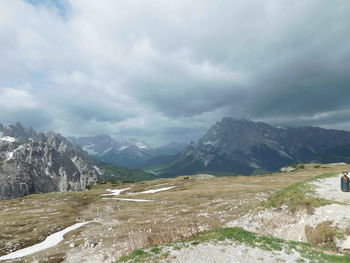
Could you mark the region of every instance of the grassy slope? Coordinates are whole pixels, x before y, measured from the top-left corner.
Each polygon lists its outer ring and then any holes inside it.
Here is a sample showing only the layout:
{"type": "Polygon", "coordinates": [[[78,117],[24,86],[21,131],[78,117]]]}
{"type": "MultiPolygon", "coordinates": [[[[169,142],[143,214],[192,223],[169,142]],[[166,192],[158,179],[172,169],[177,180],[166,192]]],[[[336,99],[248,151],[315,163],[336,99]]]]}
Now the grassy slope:
{"type": "Polygon", "coordinates": [[[97,191],[64,192],[64,193],[55,192],[43,194],[35,194],[20,198],[0,202],[0,256],[15,250],[41,242],[49,235],[65,228],[75,223],[81,211],[99,198],[99,192],[97,191]]]}
{"type": "Polygon", "coordinates": [[[127,181],[136,182],[155,179],[155,177],[148,173],[140,169],[130,169],[120,166],[110,164],[106,164],[101,167],[105,170],[104,180],[109,181],[113,181],[111,182],[120,181],[127,181]]]}
{"type": "MultiPolygon", "coordinates": [[[[214,241],[231,240],[253,247],[258,247],[265,250],[280,250],[285,249],[290,251],[292,249],[300,253],[301,257],[300,262],[304,262],[305,258],[313,262],[350,262],[350,254],[340,255],[330,255],[324,250],[319,250],[314,248],[308,243],[289,241],[262,235],[246,231],[240,228],[219,228],[214,230],[203,232],[196,236],[187,240],[172,243],[165,246],[161,246],[150,248],[145,250],[141,249],[137,249],[127,256],[121,257],[118,262],[142,262],[151,261],[158,258],[166,258],[169,248],[178,249],[192,245],[214,241]]],[[[334,173],[325,173],[293,184],[284,188],[270,196],[266,201],[261,204],[266,207],[278,207],[285,205],[292,209],[296,209],[309,206],[314,207],[324,206],[333,202],[320,198],[316,198],[309,194],[313,191],[310,183],[320,179],[331,177],[337,175],[334,173]]]]}
{"type": "MultiPolygon", "coordinates": [[[[0,202],[0,254],[5,254],[9,252],[13,244],[16,249],[40,242],[48,235],[70,225],[74,224],[77,220],[90,220],[96,217],[96,212],[102,213],[101,217],[116,220],[120,223],[109,230],[110,242],[118,241],[114,250],[125,251],[127,243],[132,248],[150,247],[179,240],[183,234],[187,234],[194,228],[202,231],[204,225],[209,227],[205,229],[216,228],[226,222],[232,221],[238,216],[245,214],[251,209],[255,209],[260,200],[262,192],[267,194],[322,172],[341,172],[345,166],[336,167],[331,165],[328,169],[303,169],[294,173],[244,177],[240,176],[213,178],[209,180],[196,180],[195,177],[187,179],[183,177],[142,182],[133,184],[103,185],[96,185],[89,191],[73,193],[52,193],[33,195],[21,198],[0,202]],[[109,201],[101,199],[101,194],[106,192],[106,188],[120,188],[132,187],[133,193],[155,188],[160,184],[175,185],[174,189],[150,195],[136,195],[135,198],[151,199],[155,201],[145,203],[109,201]],[[148,241],[132,246],[136,236],[140,235],[140,230],[145,230],[141,234],[151,239],[139,239],[148,241]],[[146,243],[153,238],[153,243],[146,243]],[[164,241],[164,236],[170,237],[164,241]],[[162,200],[167,202],[157,202],[162,200]]],[[[106,238],[103,226],[96,226],[97,230],[91,234],[98,240],[106,238]]],[[[70,248],[65,247],[58,251],[64,254],[70,248]]],[[[122,193],[120,197],[128,197],[127,193],[122,193]]],[[[107,241],[108,249],[112,249],[107,241]]]]}
{"type": "Polygon", "coordinates": [[[175,177],[181,175],[205,174],[209,174],[217,176],[236,176],[239,174],[235,173],[226,171],[212,170],[203,170],[203,166],[198,163],[190,159],[186,159],[185,155],[180,157],[172,161],[172,162],[156,166],[147,169],[147,171],[152,172],[158,172],[160,173],[160,177],[175,177]],[[190,171],[192,172],[187,172],[190,171]]]}
{"type": "Polygon", "coordinates": [[[267,207],[279,207],[283,205],[287,206],[291,209],[296,209],[300,207],[305,207],[309,206],[316,207],[323,206],[328,204],[335,203],[334,201],[330,201],[320,198],[315,197],[309,194],[312,190],[312,187],[310,185],[311,182],[321,179],[335,176],[335,173],[325,173],[305,180],[291,185],[282,189],[274,194],[270,196],[264,204],[267,207]]]}
{"type": "Polygon", "coordinates": [[[154,260],[167,257],[169,248],[175,249],[177,250],[182,248],[196,245],[200,243],[223,241],[232,241],[252,247],[256,247],[264,250],[273,251],[279,251],[283,250],[291,252],[293,250],[299,252],[301,257],[299,262],[305,262],[305,259],[319,263],[325,262],[340,263],[350,262],[350,255],[348,254],[340,256],[327,254],[326,251],[314,249],[308,243],[291,241],[265,236],[247,231],[240,228],[220,228],[200,233],[196,238],[191,238],[181,242],[176,242],[163,246],[154,247],[146,250],[138,249],[134,251],[128,256],[121,257],[117,262],[145,262],[149,261],[153,262],[154,260]]]}

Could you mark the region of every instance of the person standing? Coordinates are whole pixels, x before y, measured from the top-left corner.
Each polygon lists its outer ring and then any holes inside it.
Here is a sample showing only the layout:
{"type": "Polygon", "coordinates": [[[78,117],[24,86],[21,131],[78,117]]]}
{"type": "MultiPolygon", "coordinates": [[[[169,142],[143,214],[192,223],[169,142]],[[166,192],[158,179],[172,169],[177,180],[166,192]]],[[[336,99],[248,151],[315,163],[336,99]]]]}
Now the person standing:
{"type": "Polygon", "coordinates": [[[345,192],[349,192],[350,190],[350,183],[349,179],[350,180],[348,176],[347,177],[348,173],[349,172],[343,172],[343,176],[341,178],[341,191],[345,192]]]}

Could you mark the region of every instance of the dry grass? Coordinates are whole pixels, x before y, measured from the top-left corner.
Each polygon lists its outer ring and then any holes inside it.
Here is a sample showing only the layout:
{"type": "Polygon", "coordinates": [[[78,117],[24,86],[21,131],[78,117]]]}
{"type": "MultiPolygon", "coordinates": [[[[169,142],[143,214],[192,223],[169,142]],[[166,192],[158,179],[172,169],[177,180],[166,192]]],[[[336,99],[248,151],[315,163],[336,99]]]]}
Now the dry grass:
{"type": "MultiPolygon", "coordinates": [[[[88,239],[99,244],[98,248],[102,251],[114,251],[115,258],[128,253],[135,248],[155,246],[192,236],[196,236],[199,231],[208,230],[222,226],[248,212],[258,208],[260,203],[273,193],[291,184],[328,172],[339,172],[350,167],[338,166],[330,166],[326,168],[317,168],[304,169],[291,173],[276,174],[248,177],[244,176],[212,178],[207,180],[197,180],[196,176],[192,177],[182,177],[125,184],[108,184],[96,186],[91,190],[78,193],[58,193],[35,195],[8,201],[0,202],[0,254],[8,253],[12,249],[27,246],[43,240],[46,236],[80,220],[100,219],[99,224],[89,224],[86,231],[82,230],[73,235],[66,235],[67,242],[74,242],[80,246],[78,239],[88,239]],[[120,198],[133,198],[153,200],[143,203],[101,199],[99,195],[109,188],[118,189],[131,187],[131,191],[126,191],[121,194],[120,198]],[[150,194],[140,194],[141,191],[166,187],[177,186],[171,190],[150,194]]],[[[64,252],[71,249],[69,244],[63,243],[51,253],[64,252]]]]}
{"type": "Polygon", "coordinates": [[[38,243],[44,240],[48,235],[61,230],[73,224],[80,219],[80,212],[84,209],[91,203],[95,201],[99,196],[91,192],[85,191],[74,193],[60,193],[38,194],[32,195],[17,199],[0,202],[0,255],[6,254],[12,251],[38,243]]]}
{"type": "Polygon", "coordinates": [[[335,244],[336,230],[333,226],[332,228],[332,222],[328,221],[326,221],[319,224],[314,228],[308,225],[305,228],[305,234],[308,242],[317,247],[322,248],[335,248],[335,244]]]}
{"type": "Polygon", "coordinates": [[[130,225],[124,225],[121,230],[122,232],[126,232],[128,236],[127,241],[126,239],[127,250],[129,253],[136,249],[148,247],[154,247],[159,245],[164,244],[170,243],[176,240],[184,240],[190,237],[196,237],[200,231],[201,232],[205,230],[217,228],[220,224],[220,221],[212,218],[206,221],[201,221],[193,215],[174,220],[169,222],[159,221],[151,221],[130,225]]]}

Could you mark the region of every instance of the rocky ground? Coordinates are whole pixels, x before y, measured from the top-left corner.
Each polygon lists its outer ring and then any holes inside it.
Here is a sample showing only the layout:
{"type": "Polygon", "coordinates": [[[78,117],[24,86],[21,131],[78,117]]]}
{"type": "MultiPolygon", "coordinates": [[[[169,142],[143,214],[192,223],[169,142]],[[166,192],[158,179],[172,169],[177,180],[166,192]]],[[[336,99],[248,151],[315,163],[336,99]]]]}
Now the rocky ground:
{"type": "MultiPolygon", "coordinates": [[[[276,234],[285,232],[293,224],[301,230],[294,231],[302,236],[291,236],[289,239],[306,240],[301,234],[304,226],[298,220],[310,220],[316,224],[320,222],[318,215],[328,215],[337,223],[350,212],[347,207],[341,214],[337,212],[343,204],[330,204],[318,207],[311,211],[305,210],[303,215],[298,216],[284,207],[276,208],[261,208],[261,204],[271,195],[292,184],[311,178],[316,175],[330,172],[337,173],[350,167],[333,165],[300,170],[288,173],[249,177],[226,177],[218,178],[206,175],[184,176],[172,179],[162,179],[140,183],[96,186],[92,190],[76,193],[64,193],[36,195],[0,202],[0,233],[1,237],[0,248],[1,255],[9,254],[11,251],[42,242],[47,236],[72,225],[77,222],[94,221],[66,234],[63,241],[57,245],[26,257],[11,260],[7,262],[114,262],[138,248],[152,247],[197,236],[199,232],[226,226],[238,226],[263,233],[261,225],[248,223],[255,216],[266,219],[268,215],[276,219],[267,230],[276,229],[276,234]],[[147,202],[136,202],[132,200],[147,200],[147,202]],[[272,227],[276,225],[281,225],[280,229],[272,227]],[[118,196],[112,194],[117,192],[118,196]]],[[[299,258],[300,251],[287,246],[278,251],[266,250],[264,246],[255,248],[250,244],[235,240],[223,244],[207,241],[191,246],[173,249],[169,249],[164,257],[159,259],[165,262],[226,262],[227,258],[231,258],[233,262],[292,262],[299,258]],[[208,261],[198,261],[202,254],[207,256],[208,261]],[[209,259],[208,252],[215,261],[209,259]],[[249,257],[251,261],[244,261],[249,257]]]]}
{"type": "MultiPolygon", "coordinates": [[[[220,243],[205,243],[190,247],[179,250],[170,250],[169,254],[165,260],[159,260],[159,262],[164,262],[182,263],[186,262],[191,263],[213,262],[218,263],[233,263],[231,262],[240,263],[254,262],[285,263],[294,263],[303,257],[296,251],[288,251],[284,250],[280,251],[270,251],[233,242],[222,242],[220,243]]],[[[307,259],[303,262],[309,262],[307,259]]]]}
{"type": "Polygon", "coordinates": [[[240,226],[247,230],[288,240],[308,242],[311,238],[307,229],[315,229],[319,226],[324,226],[328,224],[330,228],[336,234],[333,240],[337,249],[341,251],[350,249],[350,193],[340,191],[340,180],[341,174],[335,174],[331,177],[323,178],[305,184],[310,186],[311,191],[307,192],[307,195],[312,198],[318,198],[328,201],[324,205],[317,207],[301,207],[297,210],[291,210],[288,206],[284,206],[276,208],[261,209],[260,211],[254,211],[245,215],[239,219],[228,223],[227,226],[240,226]]]}
{"type": "Polygon", "coordinates": [[[349,203],[350,205],[350,192],[344,192],[340,191],[340,179],[342,175],[343,174],[338,174],[337,176],[318,180],[313,184],[314,186],[314,194],[319,197],[335,201],[349,203]]]}

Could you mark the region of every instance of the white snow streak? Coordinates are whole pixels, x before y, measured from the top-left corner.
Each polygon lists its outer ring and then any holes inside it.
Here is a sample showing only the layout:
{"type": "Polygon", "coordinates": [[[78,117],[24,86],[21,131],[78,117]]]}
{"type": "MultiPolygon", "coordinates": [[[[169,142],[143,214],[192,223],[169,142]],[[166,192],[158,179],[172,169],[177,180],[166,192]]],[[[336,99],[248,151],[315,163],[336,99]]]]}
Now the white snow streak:
{"type": "Polygon", "coordinates": [[[63,230],[53,234],[49,236],[42,242],[37,244],[11,253],[0,257],[0,260],[8,260],[22,257],[27,256],[32,254],[43,250],[54,246],[58,244],[64,239],[64,235],[69,232],[78,228],[84,225],[92,222],[93,221],[88,221],[90,222],[77,223],[63,230]]]}
{"type": "Polygon", "coordinates": [[[127,201],[142,202],[151,202],[152,200],[137,199],[121,198],[103,198],[101,199],[108,200],[116,200],[127,201]]]}
{"type": "Polygon", "coordinates": [[[117,149],[120,151],[125,150],[126,149],[130,147],[131,146],[122,146],[117,149]]]}
{"type": "Polygon", "coordinates": [[[155,193],[163,191],[169,190],[175,187],[176,186],[172,186],[170,187],[166,187],[157,189],[153,189],[141,192],[140,193],[146,194],[151,193],[155,193]]]}
{"type": "Polygon", "coordinates": [[[109,194],[102,194],[102,196],[109,196],[113,195],[118,196],[121,192],[131,189],[130,186],[129,188],[119,189],[112,190],[110,189],[105,190],[112,193],[109,194]]]}
{"type": "Polygon", "coordinates": [[[6,136],[4,137],[0,137],[0,140],[10,142],[14,142],[17,140],[13,137],[6,136]]]}
{"type": "Polygon", "coordinates": [[[96,170],[98,174],[103,175],[103,171],[98,167],[95,165],[92,167],[96,170]]]}

